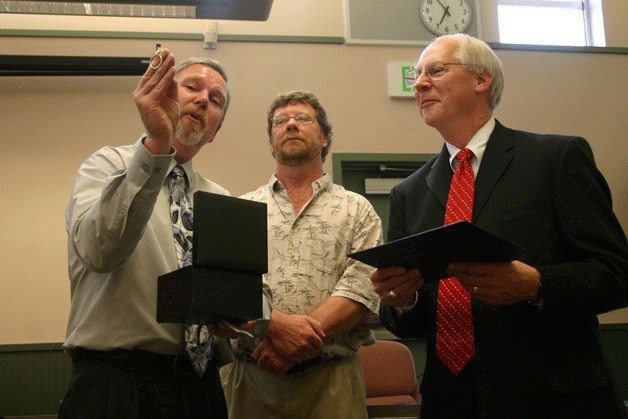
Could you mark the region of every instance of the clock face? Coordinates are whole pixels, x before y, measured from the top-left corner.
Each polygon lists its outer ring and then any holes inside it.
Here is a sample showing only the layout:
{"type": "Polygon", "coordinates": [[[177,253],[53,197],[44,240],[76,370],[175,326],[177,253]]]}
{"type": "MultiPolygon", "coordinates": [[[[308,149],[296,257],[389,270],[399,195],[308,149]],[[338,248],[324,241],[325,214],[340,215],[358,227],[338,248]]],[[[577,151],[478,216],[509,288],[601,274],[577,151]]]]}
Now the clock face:
{"type": "Polygon", "coordinates": [[[468,0],[421,0],[420,13],[421,19],[425,26],[433,33],[437,35],[441,35],[459,33],[465,32],[469,27],[473,18],[472,14],[472,10],[468,0]]]}

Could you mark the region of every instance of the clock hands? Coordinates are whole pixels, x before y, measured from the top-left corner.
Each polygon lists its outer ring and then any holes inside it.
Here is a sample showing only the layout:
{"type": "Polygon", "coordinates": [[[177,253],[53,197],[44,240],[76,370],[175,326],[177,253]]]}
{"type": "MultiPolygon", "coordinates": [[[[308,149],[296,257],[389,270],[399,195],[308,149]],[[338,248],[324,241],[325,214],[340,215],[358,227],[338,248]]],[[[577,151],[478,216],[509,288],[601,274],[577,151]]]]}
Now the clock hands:
{"type": "Polygon", "coordinates": [[[448,10],[449,8],[449,6],[446,7],[440,0],[437,0],[438,3],[446,10],[446,14],[449,14],[448,10]]]}
{"type": "Polygon", "coordinates": [[[442,23],[445,17],[445,16],[449,15],[450,17],[450,14],[448,10],[449,10],[449,6],[448,5],[445,9],[445,11],[442,17],[440,22],[438,23],[440,24],[442,23]]]}
{"type": "Polygon", "coordinates": [[[451,16],[449,12],[449,6],[446,6],[439,0],[436,1],[443,7],[444,11],[443,15],[439,23],[439,25],[442,24],[443,21],[446,16],[451,16]]]}
{"type": "Polygon", "coordinates": [[[441,1],[439,0],[436,1],[445,9],[445,7],[441,1]]]}
{"type": "Polygon", "coordinates": [[[441,6],[446,11],[443,13],[443,17],[440,18],[440,22],[438,22],[439,26],[445,19],[445,16],[451,16],[451,13],[449,13],[449,6],[445,6],[440,0],[436,0],[441,6]]]}

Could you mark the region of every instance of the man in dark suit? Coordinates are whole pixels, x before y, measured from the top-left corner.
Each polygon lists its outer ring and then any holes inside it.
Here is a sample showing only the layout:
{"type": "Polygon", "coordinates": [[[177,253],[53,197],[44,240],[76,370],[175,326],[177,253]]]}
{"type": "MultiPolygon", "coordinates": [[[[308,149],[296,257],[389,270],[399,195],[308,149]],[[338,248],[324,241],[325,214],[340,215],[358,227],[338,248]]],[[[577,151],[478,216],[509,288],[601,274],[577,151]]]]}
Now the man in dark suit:
{"type": "Polygon", "coordinates": [[[534,261],[501,263],[451,263],[447,272],[460,286],[462,300],[470,301],[472,346],[470,359],[462,361],[459,369],[447,367],[439,349],[437,318],[447,310],[440,305],[439,289],[445,281],[425,282],[419,270],[394,267],[378,269],[370,276],[382,300],[380,315],[385,327],[398,336],[427,338],[427,360],[421,388],[423,418],[503,418],[507,417],[536,418],[625,418],[625,410],[600,346],[597,314],[626,306],[626,281],[628,269],[628,245],[623,231],[613,212],[609,187],[595,165],[591,148],[583,138],[552,135],[538,135],[506,128],[492,117],[504,86],[500,61],[486,43],[465,35],[448,35],[437,39],[423,51],[410,78],[414,82],[420,114],[428,125],[437,129],[446,142],[441,153],[392,190],[389,241],[443,225],[453,176],[459,164],[456,155],[461,150],[470,149],[474,188],[468,220],[535,253],[534,261]]]}

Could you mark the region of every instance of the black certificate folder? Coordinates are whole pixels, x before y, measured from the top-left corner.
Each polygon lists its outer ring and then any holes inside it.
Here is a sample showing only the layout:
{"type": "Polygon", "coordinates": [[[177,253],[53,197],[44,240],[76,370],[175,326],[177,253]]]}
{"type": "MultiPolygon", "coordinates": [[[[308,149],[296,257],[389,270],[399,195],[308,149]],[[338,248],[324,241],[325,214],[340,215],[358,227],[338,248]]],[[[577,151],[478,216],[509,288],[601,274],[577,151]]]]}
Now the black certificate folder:
{"type": "Polygon", "coordinates": [[[503,262],[515,260],[525,261],[531,261],[533,257],[532,253],[478,226],[467,221],[462,221],[413,235],[372,248],[350,254],[348,256],[377,268],[400,266],[407,268],[417,268],[421,270],[423,278],[427,281],[433,281],[448,277],[445,271],[448,265],[453,262],[503,262]]]}

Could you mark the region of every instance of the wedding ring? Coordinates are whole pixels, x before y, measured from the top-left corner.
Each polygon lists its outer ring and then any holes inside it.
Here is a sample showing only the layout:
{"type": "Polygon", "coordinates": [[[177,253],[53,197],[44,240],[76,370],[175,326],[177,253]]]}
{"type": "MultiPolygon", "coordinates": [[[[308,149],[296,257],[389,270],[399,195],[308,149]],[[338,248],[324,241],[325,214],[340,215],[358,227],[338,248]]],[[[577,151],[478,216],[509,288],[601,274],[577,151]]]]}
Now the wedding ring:
{"type": "Polygon", "coordinates": [[[155,53],[151,58],[149,61],[149,66],[154,69],[158,69],[162,64],[163,62],[163,58],[162,54],[163,50],[162,48],[158,48],[155,53]]]}
{"type": "Polygon", "coordinates": [[[398,296],[397,295],[393,290],[390,290],[388,294],[388,298],[391,302],[392,301],[396,300],[398,296]]]}

